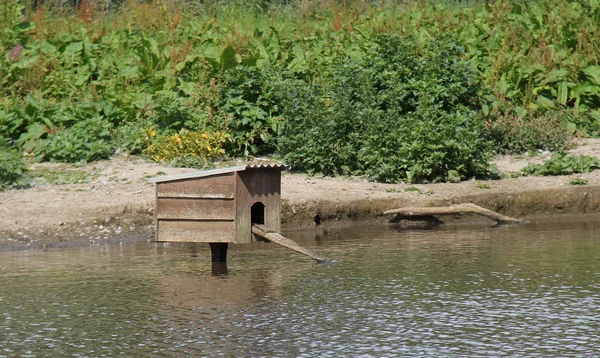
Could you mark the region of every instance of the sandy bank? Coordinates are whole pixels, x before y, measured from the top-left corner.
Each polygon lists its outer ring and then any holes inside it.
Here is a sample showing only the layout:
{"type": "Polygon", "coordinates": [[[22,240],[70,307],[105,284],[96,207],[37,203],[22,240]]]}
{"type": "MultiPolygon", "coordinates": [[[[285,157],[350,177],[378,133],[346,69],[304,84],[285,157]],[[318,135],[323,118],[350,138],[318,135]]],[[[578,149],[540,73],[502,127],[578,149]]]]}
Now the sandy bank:
{"type": "MultiPolygon", "coordinates": [[[[282,179],[283,216],[282,223],[284,227],[314,226],[315,215],[319,217],[321,224],[327,226],[358,220],[370,220],[385,223],[388,219],[382,216],[383,210],[410,205],[415,206],[445,205],[455,203],[472,202],[507,215],[518,217],[537,215],[592,213],[600,212],[600,170],[586,174],[552,177],[525,177],[486,181],[467,181],[455,184],[447,183],[420,185],[372,183],[360,178],[340,178],[312,177],[301,174],[284,173],[282,179]],[[576,186],[567,184],[574,177],[588,179],[588,185],[576,186]]],[[[85,175],[83,182],[74,184],[49,184],[40,180],[33,188],[0,193],[0,247],[27,247],[69,242],[96,242],[134,236],[151,238],[152,234],[152,218],[154,207],[154,185],[147,182],[147,178],[162,174],[168,175],[196,171],[192,169],[174,168],[149,162],[137,157],[116,157],[111,160],[76,166],[60,164],[38,164],[31,169],[67,175],[72,172],[85,175]]],[[[498,157],[494,162],[503,173],[515,172],[531,162],[540,162],[545,156],[531,157],[498,157]]],[[[584,140],[572,152],[600,156],[600,140],[584,140]]]]}

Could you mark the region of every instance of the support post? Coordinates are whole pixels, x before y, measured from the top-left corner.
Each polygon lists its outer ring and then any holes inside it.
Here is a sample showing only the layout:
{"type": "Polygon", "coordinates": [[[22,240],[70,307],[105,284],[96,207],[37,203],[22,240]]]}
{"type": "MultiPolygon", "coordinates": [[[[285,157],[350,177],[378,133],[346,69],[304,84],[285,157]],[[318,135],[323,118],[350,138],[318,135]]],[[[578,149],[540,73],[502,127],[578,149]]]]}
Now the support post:
{"type": "Polygon", "coordinates": [[[227,262],[227,257],[228,243],[209,243],[211,250],[211,255],[213,264],[214,263],[223,263],[227,262]]]}
{"type": "Polygon", "coordinates": [[[227,262],[212,262],[212,275],[215,276],[227,276],[228,274],[227,262]]]}

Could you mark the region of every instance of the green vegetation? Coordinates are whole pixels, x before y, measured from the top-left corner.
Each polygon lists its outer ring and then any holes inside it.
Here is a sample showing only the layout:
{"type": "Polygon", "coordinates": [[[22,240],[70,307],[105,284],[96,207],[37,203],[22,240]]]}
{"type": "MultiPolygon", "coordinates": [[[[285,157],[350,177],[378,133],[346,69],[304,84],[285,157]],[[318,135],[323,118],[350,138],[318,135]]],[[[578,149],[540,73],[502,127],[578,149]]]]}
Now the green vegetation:
{"type": "Polygon", "coordinates": [[[487,142],[481,137],[482,119],[478,113],[480,89],[479,84],[468,63],[460,59],[461,53],[453,41],[432,41],[427,47],[421,48],[399,36],[384,34],[376,36],[368,49],[356,52],[355,57],[346,56],[333,63],[334,72],[322,77],[321,82],[286,86],[278,93],[285,93],[280,101],[285,119],[279,141],[284,160],[292,166],[311,173],[319,172],[328,175],[363,174],[383,182],[458,181],[462,178],[486,174],[487,142]]]}
{"type": "Polygon", "coordinates": [[[33,169],[28,171],[25,177],[24,181],[34,183],[39,186],[41,183],[60,185],[69,184],[89,183],[96,174],[94,173],[89,173],[86,171],[81,169],[67,168],[54,168],[50,169],[46,168],[41,168],[37,169],[33,169]]]}
{"type": "Polygon", "coordinates": [[[27,170],[27,166],[18,150],[0,145],[0,191],[13,187],[19,186],[20,180],[27,170]]]}
{"type": "Polygon", "coordinates": [[[536,115],[528,115],[524,118],[517,115],[504,114],[486,122],[485,129],[488,139],[490,139],[496,152],[503,154],[534,152],[538,149],[542,149],[554,151],[560,151],[569,148],[570,144],[571,135],[566,125],[573,115],[573,110],[562,110],[558,111],[551,111],[544,113],[536,113],[536,115]]]}
{"type": "Polygon", "coordinates": [[[527,166],[520,171],[516,173],[516,176],[525,176],[532,175],[537,176],[566,175],[580,173],[587,173],[595,169],[600,169],[600,161],[594,157],[586,155],[568,155],[561,153],[540,164],[531,164],[527,166]]]}
{"type": "Polygon", "coordinates": [[[475,185],[478,189],[491,189],[490,185],[487,183],[479,181],[477,181],[476,180],[475,185]]]}
{"type": "MultiPolygon", "coordinates": [[[[277,154],[296,169],[329,175],[359,174],[384,182],[408,182],[457,181],[489,174],[486,161],[493,152],[518,153],[541,149],[560,152],[568,147],[573,136],[596,136],[600,134],[600,4],[595,0],[570,1],[548,0],[527,1],[509,0],[470,2],[470,6],[456,6],[457,1],[417,1],[401,5],[358,2],[296,2],[288,3],[240,1],[221,3],[181,1],[107,1],[101,10],[81,0],[79,8],[56,8],[57,1],[42,2],[47,7],[25,8],[25,1],[0,0],[0,140],[40,161],[80,162],[108,158],[117,151],[140,154],[176,165],[199,167],[230,157],[277,154]]],[[[2,151],[2,184],[13,185],[22,172],[14,151],[2,151]]]]}
{"type": "Polygon", "coordinates": [[[568,183],[570,185],[586,185],[588,184],[588,180],[587,179],[579,178],[573,178],[575,179],[571,179],[568,183]]]}

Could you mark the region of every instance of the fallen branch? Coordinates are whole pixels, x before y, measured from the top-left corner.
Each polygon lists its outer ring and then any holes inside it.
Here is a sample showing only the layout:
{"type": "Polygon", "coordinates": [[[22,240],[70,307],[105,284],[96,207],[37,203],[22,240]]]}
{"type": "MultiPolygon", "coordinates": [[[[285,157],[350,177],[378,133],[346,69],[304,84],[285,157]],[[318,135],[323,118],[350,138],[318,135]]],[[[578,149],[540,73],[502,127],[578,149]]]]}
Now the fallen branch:
{"type": "Polygon", "coordinates": [[[262,225],[256,224],[252,224],[252,231],[254,234],[293,250],[299,253],[307,256],[315,260],[320,263],[330,263],[334,261],[330,259],[315,253],[308,249],[304,248],[300,246],[294,241],[284,237],[276,232],[262,225]]]}
{"type": "Polygon", "coordinates": [[[383,215],[396,214],[406,216],[422,216],[445,215],[462,215],[468,213],[476,214],[490,218],[500,224],[522,224],[527,223],[527,221],[506,216],[490,210],[481,207],[471,203],[467,203],[463,204],[459,204],[446,207],[407,207],[385,211],[383,215]]]}

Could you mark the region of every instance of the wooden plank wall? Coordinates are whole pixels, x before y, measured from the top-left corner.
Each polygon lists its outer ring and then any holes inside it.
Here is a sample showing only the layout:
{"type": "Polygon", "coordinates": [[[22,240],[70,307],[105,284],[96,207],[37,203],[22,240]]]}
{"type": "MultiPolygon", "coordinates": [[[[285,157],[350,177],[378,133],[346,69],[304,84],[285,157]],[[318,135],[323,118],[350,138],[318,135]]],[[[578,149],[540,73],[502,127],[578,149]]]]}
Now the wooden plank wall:
{"type": "Polygon", "coordinates": [[[281,169],[266,169],[254,170],[250,169],[243,171],[237,172],[235,184],[236,208],[236,222],[235,220],[237,243],[248,243],[254,240],[251,228],[252,224],[251,219],[251,208],[254,203],[261,202],[265,205],[265,220],[264,225],[271,229],[280,232],[280,226],[281,204],[280,200],[281,180],[281,169]]]}
{"type": "Polygon", "coordinates": [[[235,242],[235,181],[234,172],[207,177],[193,178],[157,183],[156,214],[156,241],[193,242],[235,242]]]}
{"type": "Polygon", "coordinates": [[[162,198],[212,198],[233,199],[235,194],[234,185],[234,173],[227,173],[227,174],[198,178],[193,178],[167,182],[161,182],[157,183],[157,197],[162,198]]]}

